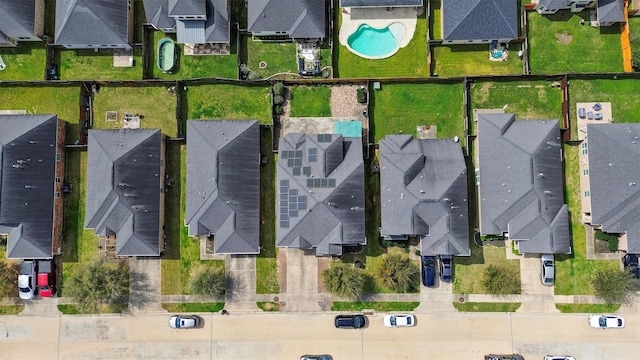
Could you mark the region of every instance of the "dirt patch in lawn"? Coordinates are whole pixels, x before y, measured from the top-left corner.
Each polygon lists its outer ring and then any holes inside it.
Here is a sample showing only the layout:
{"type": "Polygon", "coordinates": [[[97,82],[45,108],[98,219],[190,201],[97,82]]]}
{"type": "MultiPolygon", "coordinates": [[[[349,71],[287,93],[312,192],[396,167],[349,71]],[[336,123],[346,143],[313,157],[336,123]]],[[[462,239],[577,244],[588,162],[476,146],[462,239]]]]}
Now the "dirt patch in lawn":
{"type": "Polygon", "coordinates": [[[555,36],[557,40],[560,44],[566,45],[570,44],[573,40],[573,36],[568,34],[568,32],[566,31],[562,33],[556,33],[555,36]]]}

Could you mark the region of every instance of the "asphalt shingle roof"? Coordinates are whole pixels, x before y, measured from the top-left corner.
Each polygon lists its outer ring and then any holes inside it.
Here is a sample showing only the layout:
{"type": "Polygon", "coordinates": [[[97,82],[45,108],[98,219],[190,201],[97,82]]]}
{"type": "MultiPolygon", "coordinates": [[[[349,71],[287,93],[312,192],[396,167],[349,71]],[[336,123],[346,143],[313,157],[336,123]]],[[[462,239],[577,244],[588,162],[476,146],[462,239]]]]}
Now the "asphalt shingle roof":
{"type": "MultiPolygon", "coordinates": [[[[206,20],[178,20],[183,22],[182,28],[192,29],[194,25],[183,25],[186,23],[194,23],[200,29],[204,28],[204,32],[201,30],[194,36],[187,37],[186,34],[181,34],[181,30],[178,31],[179,42],[208,43],[228,43],[230,40],[229,15],[226,0],[208,0],[191,4],[190,6],[199,6],[198,14],[204,11],[207,18],[206,20]]],[[[171,0],[144,0],[145,11],[147,19],[147,23],[151,24],[158,29],[176,29],[177,24],[176,19],[169,14],[170,4],[171,0]]]]}
{"type": "Polygon", "coordinates": [[[423,6],[423,0],[340,0],[340,7],[383,7],[406,6],[423,6]]]}
{"type": "Polygon", "coordinates": [[[0,33],[5,35],[5,37],[11,37],[15,39],[22,37],[34,37],[35,10],[35,0],[22,0],[18,1],[14,0],[0,0],[0,33]]]}
{"type": "Polygon", "coordinates": [[[260,200],[260,128],[257,120],[218,120],[204,121],[188,120],[187,126],[187,202],[185,220],[190,236],[214,234],[214,251],[218,253],[241,254],[259,254],[260,200]]]}
{"type": "Polygon", "coordinates": [[[248,28],[250,32],[279,31],[288,31],[290,38],[325,38],[326,1],[322,0],[251,0],[248,5],[248,28]]]}
{"type": "Polygon", "coordinates": [[[570,238],[568,222],[568,211],[564,199],[561,139],[557,120],[529,120],[515,121],[515,114],[480,114],[478,118],[478,143],[480,178],[479,184],[481,233],[486,235],[509,233],[509,237],[514,240],[519,240],[519,248],[522,253],[538,253],[549,254],[570,252],[570,238]]]}
{"type": "Polygon", "coordinates": [[[55,43],[62,45],[117,45],[128,44],[128,25],[127,0],[56,0],[55,43]]]}
{"type": "Polygon", "coordinates": [[[571,0],[539,0],[538,3],[539,7],[541,5],[545,7],[547,9],[564,9],[569,7],[569,4],[571,0]]]}
{"type": "Polygon", "coordinates": [[[465,1],[453,0],[443,0],[443,18],[444,40],[456,40],[460,41],[473,40],[485,40],[514,39],[518,37],[518,25],[517,0],[469,0],[465,1]]]}
{"type": "Polygon", "coordinates": [[[604,23],[624,22],[624,0],[598,0],[597,13],[597,17],[599,22],[604,23]]]}
{"type": "Polygon", "coordinates": [[[380,143],[380,164],[382,216],[382,236],[418,235],[421,239],[421,254],[426,255],[452,254],[457,255],[469,255],[469,234],[467,172],[464,158],[460,144],[448,139],[415,139],[410,135],[387,135],[380,143]]]}

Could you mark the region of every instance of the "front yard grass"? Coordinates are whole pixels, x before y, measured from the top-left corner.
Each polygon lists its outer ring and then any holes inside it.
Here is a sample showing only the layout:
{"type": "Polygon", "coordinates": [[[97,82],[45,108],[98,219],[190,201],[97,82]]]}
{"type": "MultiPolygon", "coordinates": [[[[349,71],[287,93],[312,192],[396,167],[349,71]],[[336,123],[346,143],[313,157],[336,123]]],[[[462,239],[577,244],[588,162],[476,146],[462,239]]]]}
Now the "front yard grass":
{"type": "Polygon", "coordinates": [[[162,129],[163,134],[173,137],[177,136],[176,107],[176,97],[172,92],[161,86],[151,87],[132,87],[102,86],[99,91],[94,97],[93,108],[94,121],[93,128],[98,129],[122,129],[124,117],[125,113],[140,114],[144,117],[141,120],[141,128],[153,129],[158,128],[162,129]],[[118,111],[118,120],[114,122],[106,122],[106,111],[118,111]]]}
{"type": "Polygon", "coordinates": [[[131,67],[113,67],[113,49],[102,49],[97,52],[93,50],[76,50],[56,49],[56,57],[59,57],[59,71],[61,80],[138,80],[142,79],[143,70],[142,51],[140,48],[134,48],[133,54],[134,58],[134,65],[131,67]]]}
{"type": "Polygon", "coordinates": [[[272,75],[280,73],[290,73],[297,74],[297,64],[296,43],[292,42],[274,42],[254,41],[249,36],[246,40],[247,48],[247,64],[248,68],[258,74],[260,78],[266,78],[272,75]],[[259,65],[263,61],[267,64],[266,68],[261,69],[259,65]]]}
{"type": "Polygon", "coordinates": [[[364,302],[359,301],[355,302],[333,302],[331,309],[333,311],[361,311],[365,309],[369,309],[377,311],[385,312],[396,311],[412,311],[421,304],[418,302],[364,302]]]}
{"type": "Polygon", "coordinates": [[[24,310],[25,305],[4,305],[0,306],[0,315],[17,315],[24,310]]]}
{"type": "Polygon", "coordinates": [[[505,303],[483,302],[463,302],[465,303],[454,302],[453,305],[458,311],[463,312],[515,312],[521,305],[521,303],[505,303]]]}
{"type": "Polygon", "coordinates": [[[6,66],[5,70],[0,71],[0,80],[44,80],[46,64],[46,52],[44,42],[20,42],[18,47],[0,48],[0,55],[6,66]]]}
{"type": "Polygon", "coordinates": [[[489,44],[438,45],[433,47],[433,56],[432,61],[435,61],[434,73],[441,77],[450,77],[476,75],[504,75],[523,74],[522,62],[517,55],[518,50],[520,50],[520,44],[514,43],[512,47],[508,61],[493,61],[489,60],[489,44]]]}
{"type": "Polygon", "coordinates": [[[162,307],[169,312],[173,313],[182,312],[191,312],[202,313],[207,312],[216,313],[224,309],[225,302],[215,302],[211,303],[162,303],[162,307]]]}
{"type": "Polygon", "coordinates": [[[331,117],[331,108],[330,104],[331,96],[331,88],[327,86],[300,86],[290,87],[290,104],[291,108],[290,115],[292,117],[331,117]]]}
{"type": "Polygon", "coordinates": [[[270,87],[266,85],[237,85],[217,84],[213,85],[189,86],[187,96],[187,103],[183,102],[183,106],[188,106],[187,113],[190,119],[258,119],[261,124],[272,124],[271,110],[270,87]]]}
{"type": "Polygon", "coordinates": [[[589,27],[589,10],[578,13],[572,13],[568,10],[562,10],[553,15],[542,15],[534,11],[527,12],[528,20],[529,55],[531,72],[539,74],[556,74],[568,72],[623,72],[623,67],[620,34],[620,27],[616,25],[605,27],[589,27]],[[587,22],[583,25],[579,24],[581,19],[587,22]]]}
{"type": "Polygon", "coordinates": [[[487,291],[483,288],[481,283],[484,277],[485,269],[490,265],[500,265],[505,266],[520,272],[520,264],[519,260],[507,260],[505,251],[508,251],[503,247],[487,246],[481,247],[471,244],[471,256],[467,257],[456,257],[455,262],[455,273],[453,289],[453,294],[487,294],[487,291]]]}
{"type": "Polygon", "coordinates": [[[462,84],[382,84],[381,90],[370,92],[371,98],[370,106],[372,115],[370,120],[371,130],[376,144],[387,134],[403,133],[416,135],[416,126],[421,125],[437,125],[437,138],[452,138],[457,135],[460,139],[464,139],[464,126],[463,93],[462,84]]]}
{"type": "Polygon", "coordinates": [[[100,306],[96,312],[85,312],[80,310],[77,305],[71,304],[61,304],[56,306],[60,312],[65,315],[88,314],[120,314],[128,308],[128,304],[107,304],[100,306]]]}
{"type": "Polygon", "coordinates": [[[556,304],[556,308],[563,313],[614,313],[620,308],[620,304],[556,304]]]}
{"type": "Polygon", "coordinates": [[[280,311],[280,304],[276,302],[257,302],[257,307],[266,312],[276,312],[280,311]]]}
{"type": "Polygon", "coordinates": [[[334,77],[347,78],[369,78],[373,77],[377,78],[394,77],[425,77],[429,75],[427,56],[426,36],[427,30],[427,22],[426,15],[423,14],[418,17],[415,31],[411,40],[404,48],[400,48],[397,53],[388,58],[372,60],[363,58],[353,53],[340,43],[338,38],[339,34],[339,27],[342,21],[341,6],[334,6],[334,24],[338,25],[334,31],[334,77]]]}

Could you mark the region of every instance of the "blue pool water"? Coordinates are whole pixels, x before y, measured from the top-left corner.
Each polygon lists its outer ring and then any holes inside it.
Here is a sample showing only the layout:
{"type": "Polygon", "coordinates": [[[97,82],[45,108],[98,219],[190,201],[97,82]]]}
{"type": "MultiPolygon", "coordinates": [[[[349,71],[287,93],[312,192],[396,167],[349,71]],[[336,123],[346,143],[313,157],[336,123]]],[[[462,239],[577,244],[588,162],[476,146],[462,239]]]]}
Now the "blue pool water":
{"type": "Polygon", "coordinates": [[[362,123],[359,121],[336,121],[334,124],[334,132],[338,134],[342,134],[344,138],[345,137],[362,137],[362,123]]]}
{"type": "Polygon", "coordinates": [[[501,58],[502,56],[502,52],[500,51],[494,51],[492,54],[493,57],[496,58],[501,58]]]}
{"type": "Polygon", "coordinates": [[[388,26],[382,29],[377,29],[362,23],[354,33],[349,36],[347,41],[350,47],[357,52],[367,57],[378,58],[382,58],[391,55],[397,51],[399,42],[394,35],[392,29],[388,26]]]}

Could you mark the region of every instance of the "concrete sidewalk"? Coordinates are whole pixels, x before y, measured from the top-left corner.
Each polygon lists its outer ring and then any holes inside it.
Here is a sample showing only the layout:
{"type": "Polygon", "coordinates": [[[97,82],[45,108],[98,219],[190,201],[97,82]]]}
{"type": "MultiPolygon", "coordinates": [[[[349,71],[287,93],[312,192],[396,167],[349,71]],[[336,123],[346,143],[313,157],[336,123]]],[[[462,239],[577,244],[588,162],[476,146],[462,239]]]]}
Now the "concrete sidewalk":
{"type": "Polygon", "coordinates": [[[167,312],[162,308],[160,299],[161,283],[161,263],[160,259],[143,258],[143,259],[129,259],[130,273],[130,285],[129,306],[127,312],[137,314],[144,313],[167,312]]]}

